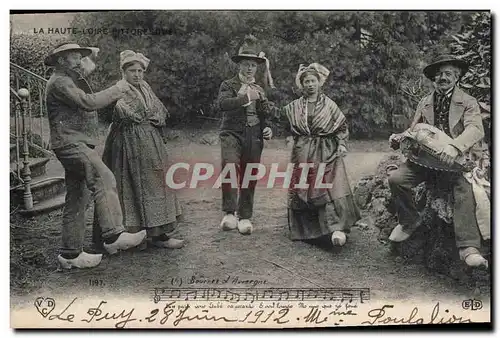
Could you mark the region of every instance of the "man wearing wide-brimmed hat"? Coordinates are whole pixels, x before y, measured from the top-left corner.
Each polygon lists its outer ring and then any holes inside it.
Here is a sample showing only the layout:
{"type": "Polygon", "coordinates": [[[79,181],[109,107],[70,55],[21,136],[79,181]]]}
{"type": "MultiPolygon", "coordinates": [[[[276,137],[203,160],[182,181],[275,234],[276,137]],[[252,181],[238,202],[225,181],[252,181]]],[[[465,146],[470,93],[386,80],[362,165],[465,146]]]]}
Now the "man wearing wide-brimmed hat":
{"type": "MultiPolygon", "coordinates": [[[[232,57],[233,62],[238,64],[239,72],[236,76],[223,82],[220,87],[218,98],[218,104],[222,113],[222,119],[220,135],[221,146],[222,168],[233,165],[238,170],[240,185],[249,163],[260,163],[261,155],[263,148],[263,140],[272,138],[271,120],[269,104],[264,89],[255,83],[255,76],[259,64],[268,64],[264,54],[258,50],[256,37],[250,35],[245,37],[238,54],[232,57]]],[[[252,234],[253,227],[250,221],[253,211],[253,201],[256,182],[250,181],[248,187],[240,187],[238,197],[238,188],[227,184],[222,184],[223,210],[225,214],[220,227],[224,230],[232,230],[237,228],[241,234],[252,234]]]]}
{"type": "MultiPolygon", "coordinates": [[[[426,77],[434,82],[435,90],[419,102],[410,130],[418,123],[424,123],[436,126],[454,140],[442,149],[440,157],[443,162],[450,164],[460,155],[466,155],[484,136],[484,131],[478,103],[475,98],[467,94],[456,85],[468,69],[467,63],[452,56],[445,55],[438,58],[426,67],[423,72],[426,77]]],[[[474,214],[475,206],[474,197],[471,184],[461,175],[451,176],[443,172],[441,179],[451,179],[454,195],[453,218],[456,242],[462,260],[470,266],[476,266],[487,265],[487,261],[480,255],[481,237],[474,214]]],[[[406,240],[413,232],[417,223],[418,213],[413,201],[411,189],[432,176],[427,169],[407,161],[389,175],[389,183],[397,210],[399,223],[388,238],[392,241],[399,242],[406,240]]],[[[401,134],[391,136],[391,141],[397,144],[401,138],[401,134]]]]}
{"type": "Polygon", "coordinates": [[[45,65],[55,68],[46,86],[46,103],[50,128],[52,149],[65,169],[65,181],[67,190],[62,225],[62,246],[58,261],[63,269],[96,267],[101,261],[103,255],[86,253],[82,250],[85,230],[85,212],[91,193],[95,202],[95,208],[105,241],[104,248],[111,254],[137,246],[145,239],[146,231],[134,234],[126,233],[122,224],[122,212],[116,189],[116,183],[113,174],[104,164],[95,149],[98,124],[96,109],[101,109],[120,99],[129,88],[124,80],[101,92],[93,93],[88,83],[81,74],[86,71],[82,66],[82,58],[92,55],[93,50],[71,42],[67,42],[56,47],[45,59],[45,65]]]}

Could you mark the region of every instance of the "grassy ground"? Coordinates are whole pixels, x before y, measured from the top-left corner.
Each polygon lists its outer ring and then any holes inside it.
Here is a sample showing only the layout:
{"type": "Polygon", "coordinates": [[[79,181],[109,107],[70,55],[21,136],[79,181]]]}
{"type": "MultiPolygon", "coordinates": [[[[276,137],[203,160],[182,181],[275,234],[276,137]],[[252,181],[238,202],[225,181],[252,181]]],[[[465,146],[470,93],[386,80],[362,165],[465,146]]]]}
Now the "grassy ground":
{"type": "MultiPolygon", "coordinates": [[[[378,231],[374,228],[353,228],[345,248],[336,251],[289,240],[286,212],[286,190],[258,188],[255,197],[255,210],[253,220],[255,232],[250,236],[243,236],[236,232],[221,232],[218,227],[222,215],[220,191],[206,187],[194,190],[189,188],[178,193],[184,206],[186,219],[178,232],[187,242],[186,248],[174,251],[149,248],[142,252],[133,251],[105,258],[99,267],[88,271],[57,272],[55,259],[60,240],[61,210],[31,219],[24,219],[11,214],[11,290],[13,304],[32,300],[32,294],[67,294],[77,289],[83,292],[90,291],[89,280],[95,278],[103,279],[105,291],[127,294],[131,292],[147,294],[152,287],[165,285],[170,277],[220,278],[229,275],[243,279],[257,279],[266,281],[266,286],[277,287],[369,287],[373,298],[390,296],[400,299],[418,299],[423,296],[435,299],[452,298],[463,298],[470,290],[446,277],[434,275],[418,265],[405,265],[392,257],[388,248],[376,240],[378,231]]],[[[349,177],[352,185],[364,175],[373,173],[381,159],[388,154],[387,141],[353,141],[350,145],[350,153],[346,159],[349,177]]],[[[218,145],[199,145],[199,132],[197,137],[179,137],[168,145],[173,159],[217,163],[220,153],[218,145]]],[[[265,145],[262,163],[287,163],[290,151],[284,148],[284,140],[276,140],[265,145]]],[[[52,174],[63,173],[55,160],[50,167],[52,174]]],[[[87,230],[86,246],[90,245],[91,228],[87,230]]]]}

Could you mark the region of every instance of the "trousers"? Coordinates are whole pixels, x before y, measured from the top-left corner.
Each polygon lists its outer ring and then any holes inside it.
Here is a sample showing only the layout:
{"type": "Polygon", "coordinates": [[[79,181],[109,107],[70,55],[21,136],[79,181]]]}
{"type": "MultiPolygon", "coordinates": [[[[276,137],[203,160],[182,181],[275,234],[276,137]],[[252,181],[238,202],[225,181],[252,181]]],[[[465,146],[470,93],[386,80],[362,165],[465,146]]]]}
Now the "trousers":
{"type": "MultiPolygon", "coordinates": [[[[453,220],[456,244],[458,248],[473,247],[480,249],[481,244],[481,237],[475,217],[475,203],[471,184],[461,175],[451,176],[447,173],[438,173],[438,180],[448,180],[452,186],[454,198],[453,213],[453,220]]],[[[391,172],[388,181],[395,204],[399,221],[404,230],[411,232],[416,225],[419,217],[414,201],[411,189],[427,179],[431,175],[436,175],[432,171],[411,162],[405,162],[398,169],[391,172]]]]}
{"type": "MultiPolygon", "coordinates": [[[[222,190],[222,208],[225,213],[238,211],[238,216],[242,219],[248,219],[252,217],[253,211],[254,195],[256,184],[255,180],[249,182],[248,187],[241,187],[243,176],[249,163],[260,163],[263,146],[263,139],[260,125],[250,126],[248,124],[242,132],[228,131],[222,131],[220,134],[222,168],[229,164],[235,164],[238,175],[238,188],[232,186],[228,183],[221,184],[222,190]]],[[[256,168],[251,173],[256,174],[256,168]]]]}
{"type": "Polygon", "coordinates": [[[65,181],[67,190],[63,214],[62,229],[62,241],[61,254],[79,254],[83,249],[86,221],[86,209],[92,196],[95,203],[95,211],[102,233],[102,238],[108,238],[118,234],[125,230],[122,223],[123,216],[116,188],[116,182],[113,174],[94,150],[84,143],[77,143],[53,150],[64,168],[65,172],[65,181]]]}

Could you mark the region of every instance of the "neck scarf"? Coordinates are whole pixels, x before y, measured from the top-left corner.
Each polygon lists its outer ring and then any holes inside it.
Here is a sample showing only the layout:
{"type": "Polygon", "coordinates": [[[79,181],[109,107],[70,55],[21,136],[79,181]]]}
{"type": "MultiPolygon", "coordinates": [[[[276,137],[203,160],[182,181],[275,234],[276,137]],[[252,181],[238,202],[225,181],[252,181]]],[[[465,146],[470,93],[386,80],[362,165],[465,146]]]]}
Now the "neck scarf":
{"type": "Polygon", "coordinates": [[[242,75],[244,74],[239,73],[238,75],[239,79],[242,83],[247,85],[255,83],[255,77],[249,77],[242,75]]]}
{"type": "Polygon", "coordinates": [[[125,96],[117,102],[116,109],[118,113],[118,119],[126,119],[131,120],[137,123],[150,123],[156,126],[161,126],[165,124],[166,119],[169,115],[168,111],[163,104],[154,93],[152,89],[145,81],[141,81],[139,88],[129,84],[130,89],[125,96]]]}

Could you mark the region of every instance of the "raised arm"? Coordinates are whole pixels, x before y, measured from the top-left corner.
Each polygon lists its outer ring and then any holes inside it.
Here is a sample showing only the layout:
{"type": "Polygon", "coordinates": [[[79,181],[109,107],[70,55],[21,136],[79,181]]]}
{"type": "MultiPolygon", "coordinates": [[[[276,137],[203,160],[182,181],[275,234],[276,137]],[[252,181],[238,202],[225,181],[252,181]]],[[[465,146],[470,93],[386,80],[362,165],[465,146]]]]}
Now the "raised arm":
{"type": "Polygon", "coordinates": [[[120,99],[123,95],[123,91],[119,86],[115,85],[98,93],[88,94],[81,89],[77,87],[73,80],[68,77],[59,77],[54,83],[56,91],[56,95],[60,97],[65,101],[69,101],[86,110],[91,111],[103,108],[120,99]]]}

